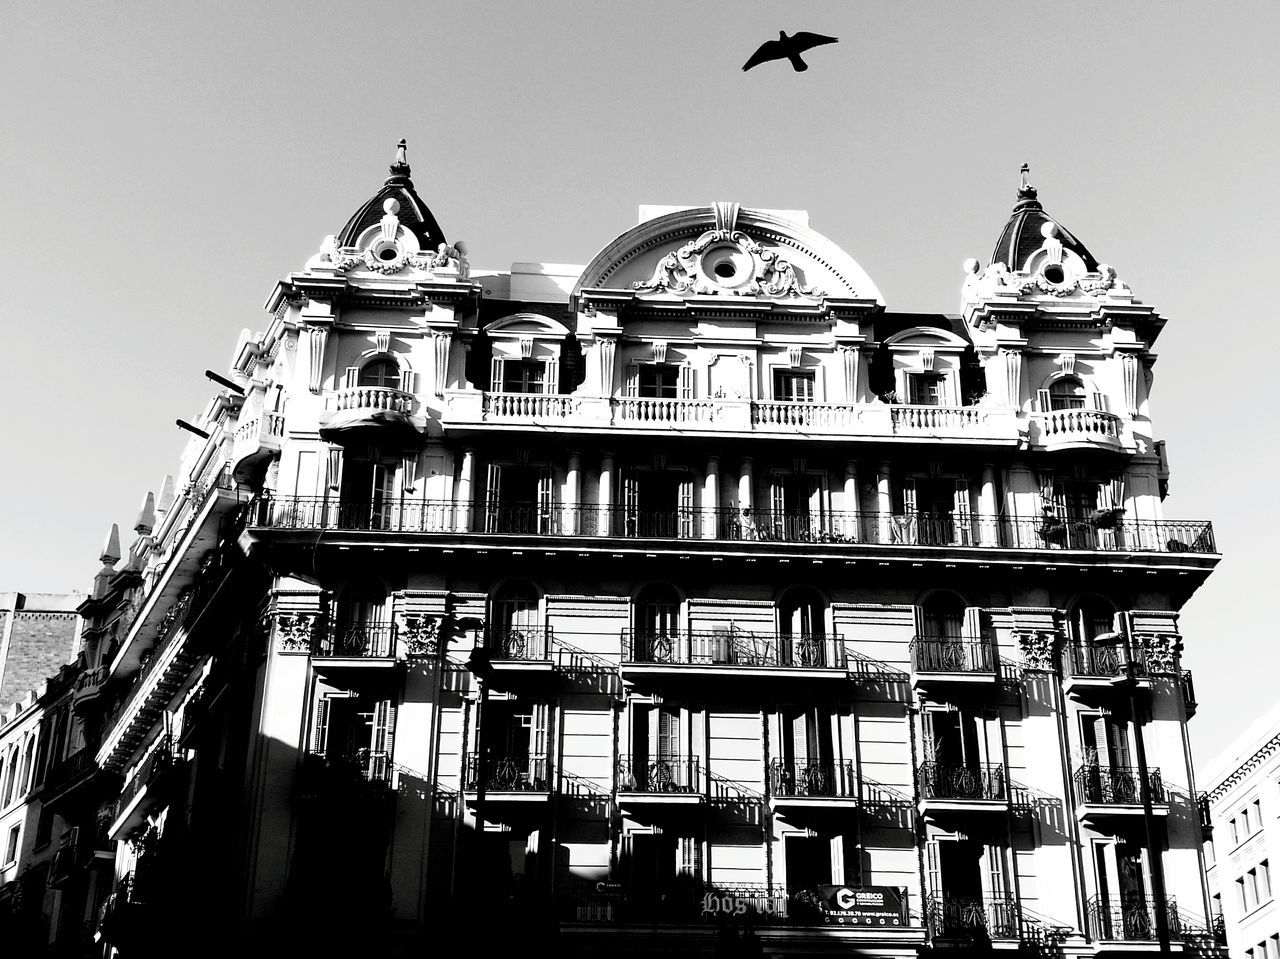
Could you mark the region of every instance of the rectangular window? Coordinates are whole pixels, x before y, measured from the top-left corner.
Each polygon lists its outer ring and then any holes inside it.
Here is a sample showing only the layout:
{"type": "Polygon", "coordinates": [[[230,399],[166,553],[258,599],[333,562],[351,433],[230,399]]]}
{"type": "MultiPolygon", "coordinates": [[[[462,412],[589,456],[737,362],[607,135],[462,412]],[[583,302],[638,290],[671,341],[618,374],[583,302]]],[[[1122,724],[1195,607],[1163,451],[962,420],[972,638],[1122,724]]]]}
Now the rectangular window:
{"type": "Polygon", "coordinates": [[[1271,897],[1271,885],[1269,871],[1269,860],[1263,860],[1257,868],[1258,880],[1258,893],[1260,902],[1270,901],[1271,897]]]}
{"type": "Polygon", "coordinates": [[[1213,840],[1209,838],[1205,840],[1204,848],[1207,865],[1214,865],[1216,861],[1216,855],[1213,840]]]}
{"type": "Polygon", "coordinates": [[[1251,835],[1253,831],[1250,818],[1250,809],[1247,807],[1241,811],[1241,833],[1243,837],[1247,837],[1251,835]]]}
{"type": "Polygon", "coordinates": [[[651,364],[638,367],[638,396],[650,398],[678,398],[680,394],[680,385],[679,368],[672,364],[651,364]]]}
{"type": "Polygon", "coordinates": [[[17,860],[17,855],[20,832],[20,825],[13,825],[9,831],[6,843],[6,849],[4,863],[7,866],[12,864],[17,860]]]}
{"type": "Polygon", "coordinates": [[[932,406],[939,406],[944,404],[944,377],[940,374],[928,373],[908,374],[909,395],[908,399],[910,404],[932,406]]]}
{"type": "Polygon", "coordinates": [[[1262,825],[1262,819],[1259,799],[1255,799],[1252,804],[1252,827],[1253,831],[1261,830],[1262,825]]]}
{"type": "Polygon", "coordinates": [[[1246,893],[1246,887],[1245,878],[1242,877],[1236,880],[1236,884],[1238,900],[1242,910],[1247,911],[1250,909],[1246,893]]]}
{"type": "Polygon", "coordinates": [[[544,392],[546,364],[539,360],[528,359],[519,361],[507,360],[502,363],[503,376],[502,389],[505,393],[540,394],[544,392]]]}
{"type": "Polygon", "coordinates": [[[1229,822],[1229,826],[1231,841],[1233,846],[1239,843],[1238,827],[1236,818],[1232,818],[1229,822]]]}
{"type": "Polygon", "coordinates": [[[51,840],[54,821],[54,812],[46,805],[42,803],[37,825],[34,845],[38,848],[48,844],[51,840]]]}
{"type": "Polygon", "coordinates": [[[815,398],[815,373],[811,371],[804,371],[787,369],[783,370],[774,370],[773,389],[774,400],[800,402],[813,402],[815,398]]]}

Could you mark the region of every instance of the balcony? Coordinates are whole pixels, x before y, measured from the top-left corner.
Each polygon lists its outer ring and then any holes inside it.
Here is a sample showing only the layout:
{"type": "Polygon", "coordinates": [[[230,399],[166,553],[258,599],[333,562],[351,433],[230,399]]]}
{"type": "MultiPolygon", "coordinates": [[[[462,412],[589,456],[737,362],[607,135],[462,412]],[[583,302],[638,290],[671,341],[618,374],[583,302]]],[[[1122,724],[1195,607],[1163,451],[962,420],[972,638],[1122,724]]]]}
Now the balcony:
{"type": "Polygon", "coordinates": [[[641,758],[619,761],[617,785],[619,803],[628,806],[686,807],[699,806],[704,802],[704,785],[703,771],[698,758],[669,756],[657,759],[641,758]]]}
{"type": "Polygon", "coordinates": [[[775,759],[770,763],[769,774],[770,794],[775,808],[814,808],[833,807],[846,808],[857,799],[857,783],[853,763],[813,760],[790,762],[775,759]]]}
{"type": "Polygon", "coordinates": [[[807,634],[791,635],[757,632],[730,625],[722,629],[658,632],[621,630],[623,676],[634,679],[642,676],[704,674],[809,677],[822,676],[842,680],[847,679],[847,660],[842,638],[807,634]]]}
{"type": "Polygon", "coordinates": [[[1192,673],[1188,670],[1180,670],[1178,677],[1179,686],[1182,696],[1187,718],[1189,719],[1195,715],[1197,709],[1197,705],[1192,673]]]}
{"type": "Polygon", "coordinates": [[[74,752],[66,758],[52,767],[45,778],[43,798],[44,804],[51,805],[91,778],[98,770],[94,747],[86,746],[74,752]]]}
{"type": "MultiPolygon", "coordinates": [[[[1071,643],[1067,649],[1066,674],[1064,678],[1064,689],[1066,693],[1080,699],[1087,699],[1092,694],[1103,696],[1126,689],[1127,680],[1125,651],[1123,646],[1071,643]]],[[[1145,658],[1140,647],[1133,651],[1132,658],[1138,689],[1149,690],[1153,684],[1147,673],[1145,658]]]]}
{"type": "Polygon", "coordinates": [[[940,636],[916,635],[909,645],[912,684],[914,688],[980,685],[994,685],[998,677],[998,657],[992,644],[984,640],[969,640],[940,636]]]}
{"type": "Polygon", "coordinates": [[[1090,449],[1120,451],[1124,449],[1122,420],[1114,414],[1090,409],[1071,409],[1031,414],[1030,444],[1048,451],[1090,449]]]}
{"type": "Polygon", "coordinates": [[[285,430],[284,414],[264,410],[244,420],[237,427],[234,434],[231,461],[233,479],[238,483],[250,484],[256,476],[260,476],[271,456],[280,452],[285,430]]]}
{"type": "Polygon", "coordinates": [[[1047,550],[1093,552],[1216,553],[1212,525],[1203,521],[1120,520],[1110,529],[1097,529],[1088,522],[1048,524],[1041,519],[975,514],[925,513],[898,515],[869,512],[822,512],[684,508],[665,510],[642,510],[624,506],[493,504],[394,498],[376,504],[341,501],[336,497],[260,495],[248,513],[249,529],[300,531],[333,530],[451,538],[460,534],[573,540],[644,541],[698,541],[740,545],[744,541],[826,551],[879,551],[884,547],[899,548],[1047,550]]]}
{"type": "MultiPolygon", "coordinates": [[[[497,755],[486,757],[484,780],[485,803],[525,805],[548,802],[552,793],[546,758],[534,758],[522,755],[497,755]]],[[[467,756],[464,774],[464,791],[471,794],[477,793],[480,781],[480,754],[472,753],[467,756]]]]}
{"type": "Polygon", "coordinates": [[[491,664],[495,672],[508,674],[551,673],[554,668],[552,652],[555,646],[554,632],[551,628],[524,626],[488,626],[485,635],[485,646],[489,651],[491,664]]]}
{"type": "Polygon", "coordinates": [[[71,697],[72,705],[78,714],[83,714],[93,706],[99,703],[102,691],[109,673],[109,668],[106,663],[83,672],[77,679],[71,697]]]}
{"type": "Polygon", "coordinates": [[[973,406],[957,407],[894,404],[888,407],[891,412],[892,433],[896,436],[1003,444],[1012,441],[1016,445],[1018,433],[1015,410],[973,406]]]}
{"type": "Polygon", "coordinates": [[[164,738],[138,766],[133,776],[127,780],[114,802],[109,813],[111,824],[107,832],[108,838],[114,840],[126,837],[136,828],[143,825],[148,815],[168,802],[171,786],[182,763],[174,754],[170,742],[164,738]]]}
{"type": "Polygon", "coordinates": [[[426,424],[422,416],[413,416],[416,403],[414,394],[390,387],[357,385],[342,388],[327,395],[327,407],[318,420],[321,438],[345,444],[358,444],[362,442],[393,442],[400,440],[411,443],[419,441],[426,424]]]}
{"type": "Polygon", "coordinates": [[[312,652],[315,668],[320,671],[336,669],[369,667],[388,668],[394,666],[397,648],[397,627],[395,623],[337,623],[317,634],[313,642],[312,652]]]}
{"type": "Polygon", "coordinates": [[[346,799],[383,800],[393,795],[393,768],[390,753],[365,748],[332,755],[304,754],[297,781],[298,798],[304,802],[325,801],[341,801],[346,799]]]}
{"type": "Polygon", "coordinates": [[[955,766],[925,761],[918,772],[919,810],[922,815],[932,817],[949,814],[1004,812],[1008,807],[1007,778],[1002,764],[974,764],[955,766]]]}
{"type": "MultiPolygon", "coordinates": [[[[1105,899],[1095,896],[1088,901],[1086,911],[1090,937],[1102,942],[1156,942],[1158,938],[1156,915],[1157,900],[1153,897],[1130,894],[1123,899],[1105,899]]],[[[1168,897],[1166,901],[1166,914],[1170,939],[1175,940],[1181,937],[1180,915],[1174,897],[1168,897]]]]}
{"type": "Polygon", "coordinates": [[[1022,919],[1018,901],[1012,897],[971,897],[945,894],[925,896],[924,917],[931,938],[961,940],[1018,940],[1022,938],[1022,919]]]}
{"type": "MultiPolygon", "coordinates": [[[[1078,820],[1096,822],[1107,819],[1141,817],[1144,811],[1141,774],[1137,767],[1092,764],[1075,768],[1074,777],[1078,820]]],[[[1163,786],[1160,768],[1148,767],[1147,780],[1154,815],[1168,816],[1168,800],[1163,786]]]]}

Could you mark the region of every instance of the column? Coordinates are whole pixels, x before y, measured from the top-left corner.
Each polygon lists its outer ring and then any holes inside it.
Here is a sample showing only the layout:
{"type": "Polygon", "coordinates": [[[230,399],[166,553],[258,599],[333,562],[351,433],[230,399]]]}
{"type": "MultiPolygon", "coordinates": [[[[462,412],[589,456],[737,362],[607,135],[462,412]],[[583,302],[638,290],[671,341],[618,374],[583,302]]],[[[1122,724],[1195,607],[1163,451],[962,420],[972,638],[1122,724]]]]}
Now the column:
{"type": "Polygon", "coordinates": [[[562,532],[568,535],[576,535],[579,530],[579,516],[581,500],[581,454],[577,451],[571,449],[568,453],[568,458],[565,487],[562,532]]]}
{"type": "Polygon", "coordinates": [[[738,521],[741,525],[741,538],[756,539],[759,519],[755,514],[753,499],[753,484],[752,461],[751,457],[745,457],[741,460],[738,487],[738,521]]]}
{"type": "Polygon", "coordinates": [[[703,517],[703,538],[710,539],[718,538],[719,532],[719,478],[718,474],[719,462],[718,457],[710,456],[707,461],[704,479],[702,503],[703,517]]]}
{"type": "Polygon", "coordinates": [[[466,448],[464,450],[454,498],[455,515],[457,524],[456,531],[461,532],[467,532],[471,529],[474,463],[474,449],[466,448]]]}
{"type": "Polygon", "coordinates": [[[613,455],[609,453],[604,453],[601,458],[598,499],[598,515],[595,533],[599,535],[610,535],[612,531],[611,516],[613,504],[613,482],[615,467],[613,455]]]}
{"type": "Polygon", "coordinates": [[[891,464],[886,460],[880,463],[877,479],[877,501],[879,533],[879,542],[887,544],[892,542],[892,509],[891,464]]]}
{"type": "Polygon", "coordinates": [[[840,528],[843,535],[853,541],[861,541],[860,528],[860,499],[856,461],[849,459],[846,464],[844,477],[843,518],[840,528]]]}
{"type": "Polygon", "coordinates": [[[982,468],[981,485],[979,493],[979,546],[994,546],[999,544],[998,513],[995,488],[995,470],[993,464],[984,463],[982,468]]]}

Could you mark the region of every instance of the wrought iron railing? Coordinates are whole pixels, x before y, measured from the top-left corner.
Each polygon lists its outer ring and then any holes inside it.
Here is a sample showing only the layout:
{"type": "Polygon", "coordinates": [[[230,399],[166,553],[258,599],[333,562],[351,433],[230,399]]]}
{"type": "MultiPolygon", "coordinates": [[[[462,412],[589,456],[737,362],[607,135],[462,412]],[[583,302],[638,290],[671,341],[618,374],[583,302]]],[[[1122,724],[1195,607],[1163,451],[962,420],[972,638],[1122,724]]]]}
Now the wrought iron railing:
{"type": "MultiPolygon", "coordinates": [[[[497,792],[530,791],[549,792],[548,763],[545,758],[534,758],[514,754],[513,756],[486,756],[485,790],[497,792]]],[[[472,753],[467,756],[463,788],[474,791],[478,787],[480,758],[478,754],[472,753]]]]}
{"type": "Polygon", "coordinates": [[[801,797],[832,797],[851,798],[857,796],[857,783],[852,762],[838,762],[815,760],[788,762],[776,759],[770,763],[770,790],[774,796],[790,798],[801,797]]]}
{"type": "Polygon", "coordinates": [[[86,773],[96,768],[96,749],[87,746],[79,749],[52,767],[45,779],[44,788],[48,793],[56,793],[86,773]]]}
{"type": "Polygon", "coordinates": [[[1203,833],[1207,835],[1212,831],[1213,827],[1210,798],[1208,792],[1201,792],[1196,795],[1195,800],[1199,822],[1203,833]]]}
{"type": "Polygon", "coordinates": [[[1095,551],[1216,553],[1212,524],[1205,521],[1119,520],[1112,526],[1100,529],[1087,519],[1025,518],[967,513],[888,514],[875,512],[702,508],[641,509],[616,505],[459,502],[396,497],[361,503],[336,496],[261,496],[255,501],[248,515],[248,524],[256,528],[362,530],[431,534],[486,533],[510,535],[753,541],[830,545],[865,544],[942,547],[996,547],[1022,549],[1071,549],[1095,551]]]}
{"type": "Polygon", "coordinates": [[[485,645],[489,648],[492,660],[527,661],[549,661],[554,643],[553,629],[549,627],[503,626],[487,626],[485,645]]]}
{"type": "Polygon", "coordinates": [[[1068,648],[1068,667],[1070,675],[1090,677],[1115,677],[1124,675],[1126,662],[1131,660],[1134,664],[1136,675],[1146,675],[1145,657],[1141,647],[1134,647],[1127,661],[1124,647],[1119,645],[1100,645],[1073,643],[1068,648]]]}
{"type": "Polygon", "coordinates": [[[618,764],[618,789],[623,792],[644,793],[702,793],[704,787],[699,758],[671,756],[654,759],[642,758],[631,760],[620,760],[618,764]]]}
{"type": "Polygon", "coordinates": [[[925,799],[948,800],[1006,800],[1008,796],[1005,770],[1002,764],[986,764],[952,765],[926,761],[919,769],[918,780],[921,796],[925,799]]]}
{"type": "MultiPolygon", "coordinates": [[[[1158,937],[1158,931],[1156,911],[1157,901],[1154,897],[1131,894],[1119,898],[1107,899],[1095,896],[1088,901],[1086,910],[1087,920],[1091,937],[1100,941],[1155,941],[1158,937]]],[[[1181,938],[1180,916],[1174,897],[1167,897],[1165,912],[1170,938],[1181,938]]]]}
{"type": "Polygon", "coordinates": [[[926,895],[924,913],[930,936],[937,938],[1020,939],[1022,934],[1021,913],[1018,902],[1014,897],[976,897],[944,895],[926,895]]]}
{"type": "MultiPolygon", "coordinates": [[[[1142,779],[1137,767],[1089,764],[1077,768],[1074,773],[1078,802],[1093,804],[1143,804],[1142,779]]],[[[1160,769],[1150,766],[1147,770],[1147,783],[1149,787],[1151,802],[1161,804],[1167,802],[1160,769]]]]}
{"type": "Polygon", "coordinates": [[[1178,677],[1181,692],[1186,709],[1190,713],[1195,711],[1197,703],[1194,687],[1193,677],[1190,670],[1181,670],[1178,677]]]}
{"type": "Polygon", "coordinates": [[[392,623],[337,623],[317,635],[313,655],[320,657],[355,658],[387,658],[395,655],[397,634],[397,625],[392,623]]]}
{"type": "Polygon", "coordinates": [[[133,776],[126,781],[113,803],[111,818],[113,822],[118,821],[138,795],[175,766],[175,760],[171,743],[167,738],[162,740],[143,761],[133,776]]]}
{"type": "Polygon", "coordinates": [[[909,645],[912,668],[914,672],[971,673],[992,673],[996,672],[997,658],[993,645],[985,640],[972,640],[939,636],[916,635],[909,645]]]}
{"type": "Polygon", "coordinates": [[[640,630],[623,630],[621,634],[625,661],[636,663],[661,663],[665,664],[824,669],[844,669],[847,661],[843,641],[837,636],[762,633],[730,626],[723,629],[654,631],[640,630]]]}

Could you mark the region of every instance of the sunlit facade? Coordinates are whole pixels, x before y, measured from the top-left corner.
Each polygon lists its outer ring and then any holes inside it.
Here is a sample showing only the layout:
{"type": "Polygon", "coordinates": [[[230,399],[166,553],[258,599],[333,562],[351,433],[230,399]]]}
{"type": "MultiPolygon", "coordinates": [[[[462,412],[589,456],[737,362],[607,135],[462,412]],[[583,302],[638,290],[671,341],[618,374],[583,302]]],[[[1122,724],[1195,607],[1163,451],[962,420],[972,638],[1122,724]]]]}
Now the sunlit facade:
{"type": "Polygon", "coordinates": [[[120,581],[111,549],[85,612],[86,663],[101,670],[101,694],[85,725],[95,771],[79,789],[115,845],[114,888],[99,906],[96,948],[141,955],[193,924],[240,947],[328,947],[410,955],[444,929],[530,947],[549,936],[569,955],[763,953],[886,957],[985,950],[1079,956],[1151,950],[1163,932],[1173,953],[1214,955],[1196,791],[1183,727],[1196,708],[1177,613],[1219,560],[1209,523],[1164,518],[1167,465],[1149,414],[1154,342],[1165,320],[1043,210],[1026,180],[989,263],[966,262],[959,313],[894,313],[856,260],[809,226],[807,213],[738,206],[649,207],[584,267],[520,262],[504,273],[471,270],[463,243],[448,240],[413,186],[403,144],[384,186],[268,297],[265,329],[243,334],[180,466],[134,546],[138,577],[120,581]]]}

